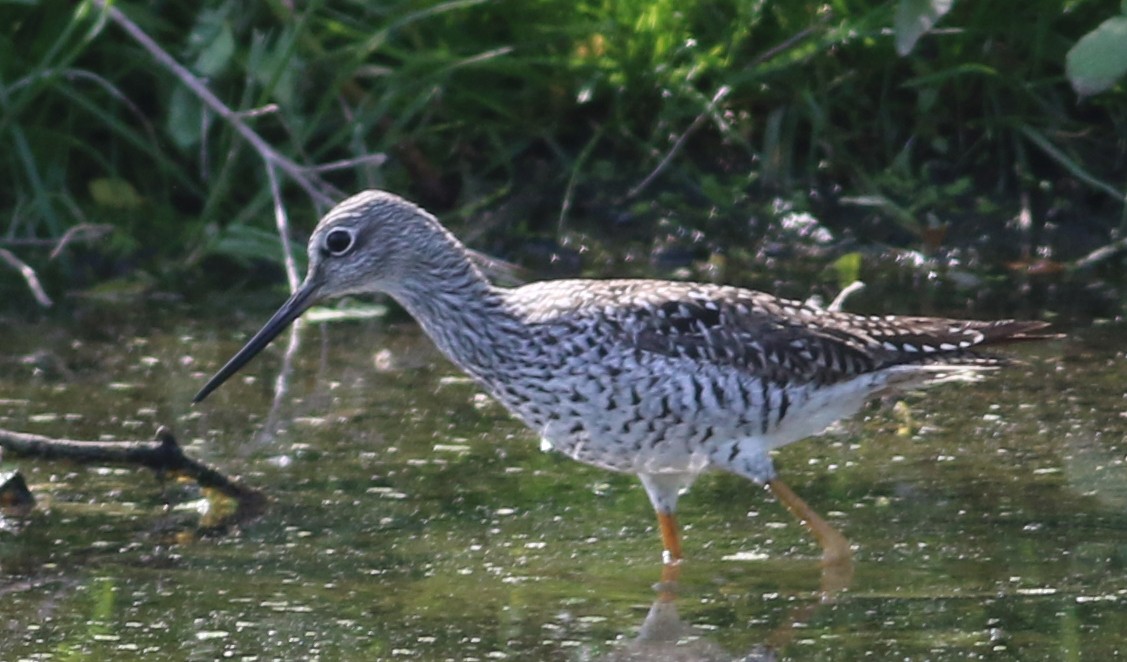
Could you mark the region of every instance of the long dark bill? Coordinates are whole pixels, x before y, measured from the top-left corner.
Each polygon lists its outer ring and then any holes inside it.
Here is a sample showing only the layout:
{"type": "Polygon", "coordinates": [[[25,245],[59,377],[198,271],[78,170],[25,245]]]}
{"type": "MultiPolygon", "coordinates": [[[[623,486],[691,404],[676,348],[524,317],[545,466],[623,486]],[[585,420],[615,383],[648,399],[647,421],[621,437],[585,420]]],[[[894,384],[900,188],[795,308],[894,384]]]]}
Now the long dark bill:
{"type": "Polygon", "coordinates": [[[204,386],[193,398],[192,403],[199,403],[245,365],[316,301],[317,287],[306,282],[291,296],[242,349],[237,352],[204,386]]]}

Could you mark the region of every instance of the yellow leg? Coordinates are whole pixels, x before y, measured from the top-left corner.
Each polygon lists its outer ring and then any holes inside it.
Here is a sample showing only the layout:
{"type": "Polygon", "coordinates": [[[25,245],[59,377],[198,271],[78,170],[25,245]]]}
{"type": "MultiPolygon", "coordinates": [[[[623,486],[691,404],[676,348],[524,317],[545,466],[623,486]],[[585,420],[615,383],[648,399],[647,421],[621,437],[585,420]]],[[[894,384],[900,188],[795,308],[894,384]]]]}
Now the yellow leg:
{"type": "Polygon", "coordinates": [[[675,562],[671,563],[667,562],[662,565],[660,583],[655,586],[656,587],[659,601],[668,602],[675,600],[677,595],[677,589],[680,576],[681,566],[679,562],[675,562]]]}
{"type": "Polygon", "coordinates": [[[658,512],[657,515],[664,548],[664,561],[666,565],[674,565],[679,564],[683,557],[681,548],[680,541],[676,519],[672,513],[666,513],[658,512]]]}
{"type": "Polygon", "coordinates": [[[673,514],[658,512],[657,516],[664,549],[663,554],[663,564],[661,574],[661,582],[658,586],[658,600],[664,602],[672,602],[676,597],[676,589],[679,578],[682,556],[679,534],[676,520],[673,514]]]}
{"type": "Polygon", "coordinates": [[[849,563],[851,559],[851,551],[848,541],[836,530],[823,519],[807,504],[786,485],[776,478],[766,484],[778,500],[808,528],[817,540],[823,551],[823,564],[827,565],[849,563]]]}

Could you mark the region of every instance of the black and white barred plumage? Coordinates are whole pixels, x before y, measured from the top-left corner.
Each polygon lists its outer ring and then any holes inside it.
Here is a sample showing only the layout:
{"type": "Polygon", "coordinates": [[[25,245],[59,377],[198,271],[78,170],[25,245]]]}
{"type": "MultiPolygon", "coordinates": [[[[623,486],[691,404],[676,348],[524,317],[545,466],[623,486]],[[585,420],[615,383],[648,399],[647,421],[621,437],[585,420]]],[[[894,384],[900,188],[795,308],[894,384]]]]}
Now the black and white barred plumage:
{"type": "Polygon", "coordinates": [[[761,483],[775,478],[769,450],[819,432],[838,419],[855,413],[868,398],[887,391],[971,378],[1004,362],[979,353],[982,347],[1028,337],[1044,324],[1009,320],[985,322],[919,317],[874,317],[835,312],[749,290],[713,285],[651,280],[556,280],[509,289],[492,286],[474,265],[465,248],[427,212],[391,194],[369,190],[344,201],[321,220],[310,239],[310,273],[300,289],[255,338],[204,387],[197,400],[224,381],[314,301],[350,293],[383,292],[392,296],[416,318],[444,354],[544,439],[544,444],[583,462],[640,476],[658,513],[672,513],[679,493],[706,469],[727,470],[761,483]]]}

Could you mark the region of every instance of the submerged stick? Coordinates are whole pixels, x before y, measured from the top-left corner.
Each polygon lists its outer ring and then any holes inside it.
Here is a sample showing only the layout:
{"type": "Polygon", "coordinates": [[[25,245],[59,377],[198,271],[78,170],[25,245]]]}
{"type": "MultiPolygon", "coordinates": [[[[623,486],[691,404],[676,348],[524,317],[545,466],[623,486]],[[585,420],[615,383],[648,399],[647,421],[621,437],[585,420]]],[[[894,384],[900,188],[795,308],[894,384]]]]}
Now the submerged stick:
{"type": "Polygon", "coordinates": [[[83,463],[109,464],[146,467],[158,472],[178,474],[191,478],[202,488],[214,489],[238,501],[240,511],[248,515],[259,509],[266,499],[262,493],[230,479],[218,471],[186,456],[171,431],[162,425],[157,431],[155,441],[86,441],[50,438],[45,436],[0,429],[0,447],[12,454],[49,460],[66,460],[83,463]]]}

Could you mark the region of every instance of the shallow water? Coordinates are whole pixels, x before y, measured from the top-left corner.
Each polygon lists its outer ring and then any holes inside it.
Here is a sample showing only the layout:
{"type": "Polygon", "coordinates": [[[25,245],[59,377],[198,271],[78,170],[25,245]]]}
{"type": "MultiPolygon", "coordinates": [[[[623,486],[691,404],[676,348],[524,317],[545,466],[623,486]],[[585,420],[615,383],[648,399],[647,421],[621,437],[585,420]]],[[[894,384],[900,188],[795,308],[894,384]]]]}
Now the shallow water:
{"type": "Polygon", "coordinates": [[[40,503],[31,516],[0,529],[0,659],[217,659],[730,659],[754,654],[756,659],[1106,659],[1124,651],[1127,628],[1127,348],[1121,327],[1070,330],[1070,340],[1015,348],[1021,364],[978,384],[943,387],[871,407],[842,427],[780,450],[775,463],[790,485],[852,540],[856,559],[852,578],[823,576],[816,547],[799,524],[763,491],[731,475],[706,475],[680,503],[687,560],[675,596],[657,594],[660,543],[649,504],[638,482],[539,452],[535,437],[465,381],[410,324],[369,320],[305,326],[281,395],[276,395],[286,336],[201,406],[188,406],[193,393],[267,315],[211,314],[175,307],[142,312],[111,308],[73,322],[0,323],[0,428],[78,439],[148,439],[159,424],[171,425],[188,454],[269,493],[272,503],[263,516],[234,528],[199,536],[201,496],[192,485],[162,484],[150,471],[7,459],[4,467],[21,469],[40,503]]]}

